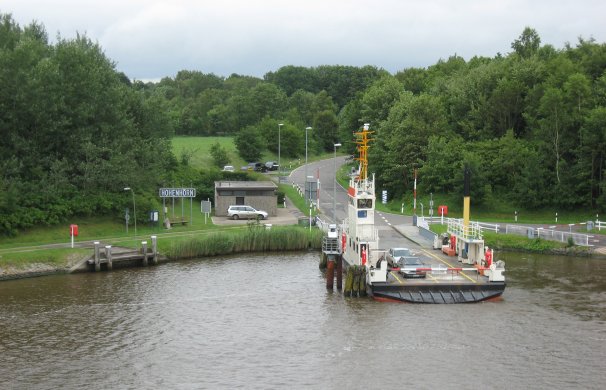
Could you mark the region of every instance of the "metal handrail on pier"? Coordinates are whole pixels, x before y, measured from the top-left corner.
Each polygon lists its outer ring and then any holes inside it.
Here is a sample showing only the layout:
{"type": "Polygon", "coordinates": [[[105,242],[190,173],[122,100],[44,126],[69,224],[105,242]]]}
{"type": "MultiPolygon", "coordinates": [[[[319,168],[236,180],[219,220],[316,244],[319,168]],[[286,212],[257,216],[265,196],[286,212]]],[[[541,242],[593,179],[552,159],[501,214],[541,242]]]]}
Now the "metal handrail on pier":
{"type": "Polygon", "coordinates": [[[327,254],[339,254],[340,252],[339,239],[337,238],[330,237],[324,236],[322,242],[322,251],[327,254]]]}
{"type": "Polygon", "coordinates": [[[453,235],[457,236],[462,239],[467,240],[482,240],[482,230],[481,226],[477,223],[472,223],[468,226],[466,226],[459,220],[450,220],[448,223],[448,232],[453,235]]]}

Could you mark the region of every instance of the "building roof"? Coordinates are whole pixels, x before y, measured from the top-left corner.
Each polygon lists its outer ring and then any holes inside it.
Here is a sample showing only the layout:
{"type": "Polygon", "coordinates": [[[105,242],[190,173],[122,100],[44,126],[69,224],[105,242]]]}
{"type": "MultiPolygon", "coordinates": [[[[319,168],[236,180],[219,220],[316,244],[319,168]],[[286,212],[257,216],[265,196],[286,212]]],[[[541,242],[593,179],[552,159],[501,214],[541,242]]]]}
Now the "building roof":
{"type": "Polygon", "coordinates": [[[215,181],[215,189],[253,189],[270,190],[274,190],[278,188],[274,182],[270,181],[215,181]]]}

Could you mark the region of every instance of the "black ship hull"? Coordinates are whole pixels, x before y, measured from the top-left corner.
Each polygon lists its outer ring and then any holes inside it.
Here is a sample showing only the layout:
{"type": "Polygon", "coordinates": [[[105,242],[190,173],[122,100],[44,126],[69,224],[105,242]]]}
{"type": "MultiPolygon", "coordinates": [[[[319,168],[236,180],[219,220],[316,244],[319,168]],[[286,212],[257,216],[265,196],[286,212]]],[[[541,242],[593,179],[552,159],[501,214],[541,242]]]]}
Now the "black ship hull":
{"type": "Polygon", "coordinates": [[[493,282],[484,284],[425,284],[405,285],[405,286],[386,283],[384,284],[380,283],[367,286],[367,291],[374,299],[382,301],[395,301],[411,303],[429,303],[440,304],[463,303],[472,303],[500,299],[503,292],[506,286],[505,282],[493,282]]]}

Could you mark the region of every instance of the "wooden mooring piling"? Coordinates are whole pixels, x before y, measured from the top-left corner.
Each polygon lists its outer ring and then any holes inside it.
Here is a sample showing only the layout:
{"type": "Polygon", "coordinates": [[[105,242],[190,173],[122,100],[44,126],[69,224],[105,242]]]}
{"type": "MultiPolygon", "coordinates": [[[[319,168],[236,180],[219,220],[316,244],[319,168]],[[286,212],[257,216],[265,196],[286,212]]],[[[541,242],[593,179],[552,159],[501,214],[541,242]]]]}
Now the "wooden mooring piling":
{"type": "Polygon", "coordinates": [[[326,265],[326,288],[333,291],[334,285],[334,281],[336,277],[336,287],[338,291],[342,290],[343,271],[342,264],[342,256],[339,254],[335,255],[328,255],[326,265]]]}
{"type": "Polygon", "coordinates": [[[337,239],[336,233],[329,237],[324,237],[322,245],[322,254],[320,262],[320,269],[326,267],[326,288],[333,291],[335,275],[337,280],[337,290],[341,291],[342,287],[342,278],[343,274],[342,261],[342,255],[340,250],[338,238],[337,239]]]}
{"type": "Polygon", "coordinates": [[[141,241],[141,249],[134,249],[114,247],[110,245],[106,245],[102,249],[100,242],[94,241],[94,256],[86,261],[91,271],[98,272],[104,269],[110,271],[116,267],[135,266],[137,265],[148,266],[150,262],[154,265],[158,264],[159,256],[157,248],[157,236],[151,236],[151,247],[149,247],[147,241],[141,241]]]}

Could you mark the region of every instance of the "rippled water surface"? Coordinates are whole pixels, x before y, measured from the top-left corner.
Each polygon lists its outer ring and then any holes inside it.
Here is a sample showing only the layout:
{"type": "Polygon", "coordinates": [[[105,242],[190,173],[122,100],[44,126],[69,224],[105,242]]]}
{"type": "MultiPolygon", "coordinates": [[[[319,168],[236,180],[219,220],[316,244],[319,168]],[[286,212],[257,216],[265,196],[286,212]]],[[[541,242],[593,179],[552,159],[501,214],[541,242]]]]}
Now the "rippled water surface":
{"type": "Polygon", "coordinates": [[[353,299],[327,292],[316,253],[290,253],[195,260],[105,273],[55,276],[0,283],[0,388],[81,388],[98,389],[121,388],[335,388],[471,388],[599,388],[606,388],[606,261],[599,260],[506,254],[508,286],[501,302],[461,305],[422,305],[382,303],[366,299],[353,299]]]}

